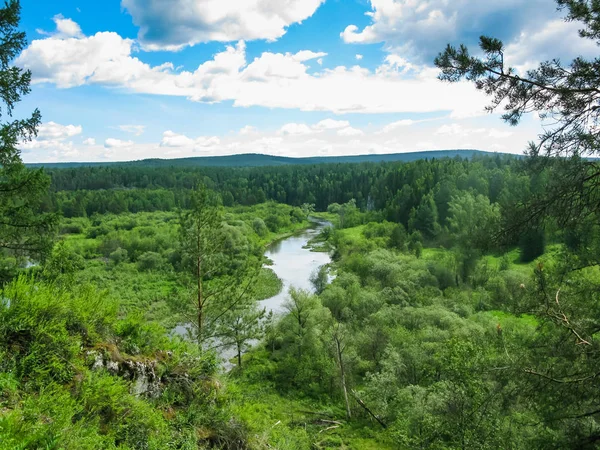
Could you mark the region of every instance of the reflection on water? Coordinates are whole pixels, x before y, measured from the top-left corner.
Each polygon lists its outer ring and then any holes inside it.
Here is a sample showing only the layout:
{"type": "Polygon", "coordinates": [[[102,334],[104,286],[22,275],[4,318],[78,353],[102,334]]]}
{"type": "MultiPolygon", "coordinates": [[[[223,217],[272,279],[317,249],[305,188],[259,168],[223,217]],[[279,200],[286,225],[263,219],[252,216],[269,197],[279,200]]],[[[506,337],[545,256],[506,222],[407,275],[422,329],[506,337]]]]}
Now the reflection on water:
{"type": "Polygon", "coordinates": [[[288,295],[288,291],[291,286],[301,289],[313,291],[310,281],[310,276],[312,272],[322,265],[327,264],[331,261],[328,253],[312,252],[308,249],[304,248],[309,240],[318,234],[324,225],[319,225],[318,227],[307,230],[301,233],[276,242],[269,247],[265,253],[266,257],[273,261],[272,269],[283,282],[283,288],[281,292],[275,296],[260,302],[260,306],[277,313],[282,312],[282,305],[288,295]]]}

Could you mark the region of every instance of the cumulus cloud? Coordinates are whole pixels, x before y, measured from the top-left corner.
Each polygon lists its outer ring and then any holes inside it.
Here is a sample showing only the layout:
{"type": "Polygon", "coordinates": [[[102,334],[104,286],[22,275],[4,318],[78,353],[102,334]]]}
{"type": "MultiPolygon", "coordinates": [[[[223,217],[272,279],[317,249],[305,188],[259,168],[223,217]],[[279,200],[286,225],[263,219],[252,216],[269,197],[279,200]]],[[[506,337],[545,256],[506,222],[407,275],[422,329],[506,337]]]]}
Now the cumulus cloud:
{"type": "Polygon", "coordinates": [[[252,128],[250,133],[228,133],[222,136],[189,136],[169,130],[164,132],[160,140],[142,143],[109,139],[101,145],[75,145],[69,141],[57,141],[59,145],[50,147],[41,141],[29,145],[23,159],[29,162],[56,161],[88,161],[117,160],[122,161],[149,158],[163,158],[254,153],[296,157],[311,156],[399,153],[416,151],[467,148],[514,153],[522,153],[531,137],[541,130],[539,122],[527,119],[517,128],[499,125],[496,118],[489,116],[457,120],[441,119],[445,121],[441,125],[438,120],[424,120],[414,121],[420,125],[411,128],[411,133],[406,133],[406,124],[390,128],[387,133],[380,133],[381,128],[371,125],[362,129],[350,126],[317,129],[318,122],[297,127],[286,127],[287,130],[311,130],[305,134],[281,133],[281,129],[269,131],[252,128]]]}
{"type": "Polygon", "coordinates": [[[327,53],[321,52],[315,52],[308,50],[302,50],[293,55],[293,59],[301,62],[308,61],[314,59],[322,59],[322,57],[327,56],[327,53]]]}
{"type": "Polygon", "coordinates": [[[364,135],[364,131],[351,127],[348,127],[338,130],[337,134],[340,136],[357,136],[364,135]]]}
{"type": "Polygon", "coordinates": [[[63,125],[50,121],[51,122],[44,123],[39,126],[37,140],[50,140],[57,139],[62,140],[82,133],[83,130],[81,126],[69,125],[63,125]]]}
{"type": "Polygon", "coordinates": [[[505,139],[513,136],[514,132],[507,129],[490,128],[480,127],[470,127],[462,125],[458,123],[452,123],[448,124],[441,125],[435,132],[435,135],[447,137],[450,136],[463,137],[477,137],[477,139],[487,143],[486,138],[501,139],[505,139]]]}
{"type": "Polygon", "coordinates": [[[134,145],[134,142],[130,140],[126,140],[128,141],[113,138],[109,138],[105,140],[104,146],[109,149],[120,148],[125,148],[130,147],[134,145]]]}
{"type": "Polygon", "coordinates": [[[163,132],[163,137],[160,143],[160,147],[182,147],[191,149],[195,151],[204,148],[218,146],[221,142],[219,138],[215,136],[209,137],[202,136],[194,139],[181,134],[176,133],[170,130],[163,132]]]}
{"type": "Polygon", "coordinates": [[[54,16],[52,20],[53,20],[57,29],[53,32],[47,32],[43,30],[39,29],[36,30],[39,34],[61,38],[67,38],[74,37],[78,38],[83,37],[82,31],[79,25],[71,19],[65,18],[60,14],[54,16]]]}
{"type": "Polygon", "coordinates": [[[344,120],[324,119],[313,126],[313,128],[319,130],[336,129],[348,127],[350,124],[349,122],[344,120]]]}
{"type": "MultiPolygon", "coordinates": [[[[281,127],[278,133],[283,135],[298,136],[306,135],[325,132],[329,130],[338,130],[342,129],[347,130],[346,133],[352,133],[351,130],[360,131],[350,127],[350,122],[343,120],[336,120],[328,118],[320,121],[317,123],[310,126],[305,124],[291,123],[286,124],[281,127]]],[[[352,134],[344,134],[348,136],[352,134]]],[[[339,131],[338,134],[342,135],[339,131]]]]}
{"type": "Polygon", "coordinates": [[[19,149],[23,152],[36,155],[46,152],[50,152],[56,159],[74,158],[80,155],[70,138],[82,133],[83,129],[80,125],[64,125],[52,121],[41,124],[38,128],[38,136],[34,139],[19,143],[19,149]]]}
{"type": "Polygon", "coordinates": [[[96,144],[96,140],[93,138],[88,138],[83,141],[84,146],[85,145],[90,146],[95,146],[96,144]]]}
{"type": "Polygon", "coordinates": [[[519,72],[523,73],[536,67],[540,61],[551,60],[558,57],[562,57],[564,62],[568,62],[568,59],[578,56],[590,58],[595,58],[599,50],[594,40],[578,38],[579,23],[573,22],[566,22],[562,20],[553,20],[546,23],[539,29],[523,31],[515,40],[506,45],[505,52],[507,65],[515,67],[519,72]]]}
{"type": "Polygon", "coordinates": [[[412,125],[416,122],[415,121],[411,119],[405,119],[397,121],[396,121],[386,125],[378,132],[381,133],[388,133],[402,127],[407,127],[412,125]]]}
{"type": "Polygon", "coordinates": [[[90,85],[125,88],[133,92],[160,95],[183,96],[193,101],[210,103],[230,101],[237,107],[261,106],[271,108],[287,108],[308,111],[330,111],[336,113],[370,113],[452,111],[457,118],[482,113],[488,100],[469,83],[444,84],[437,81],[435,70],[412,67],[408,76],[405,66],[400,67],[399,61],[391,59],[374,71],[359,66],[347,67],[341,66],[311,74],[306,63],[322,53],[303,51],[294,54],[265,52],[248,63],[244,42],[228,46],[211,59],[200,64],[195,71],[177,71],[169,62],[156,66],[148,65],[132,55],[134,42],[111,32],[101,32],[89,37],[63,39],[54,37],[33,41],[18,58],[17,64],[32,70],[34,83],[52,83],[61,88],[90,85]]]}
{"type": "Polygon", "coordinates": [[[310,134],[314,132],[314,130],[305,124],[292,123],[288,123],[281,127],[278,133],[285,135],[303,135],[310,134]]]}
{"type": "Polygon", "coordinates": [[[287,27],[311,17],[324,0],[294,0],[278,1],[246,0],[242,1],[232,0],[122,0],[121,4],[132,17],[134,24],[139,27],[138,39],[145,50],[176,50],[203,42],[216,41],[225,42],[261,39],[272,41],[276,40],[285,34],[287,27]]]}
{"type": "Polygon", "coordinates": [[[355,57],[355,59],[359,61],[363,59],[363,55],[361,54],[356,54],[355,57]]]}
{"type": "MultiPolygon", "coordinates": [[[[483,1],[475,2],[471,0],[430,0],[426,2],[410,0],[370,0],[371,10],[367,14],[371,19],[371,23],[362,29],[351,23],[339,34],[346,43],[366,43],[385,42],[388,49],[414,60],[431,64],[435,56],[449,43],[454,44],[464,43],[470,47],[478,44],[479,36],[483,34],[496,37],[508,44],[516,40],[525,30],[543,30],[549,21],[560,19],[562,13],[556,12],[556,4],[554,0],[523,0],[483,1]]],[[[545,44],[544,49],[554,51],[553,56],[561,57],[567,55],[573,56],[571,49],[565,48],[565,53],[557,54],[555,48],[545,44]]],[[[571,35],[562,34],[564,39],[571,35]]],[[[565,43],[574,41],[566,39],[565,43]]]]}
{"type": "Polygon", "coordinates": [[[122,131],[133,134],[136,136],[140,136],[144,133],[145,129],[145,125],[120,125],[118,128],[122,131]]]}

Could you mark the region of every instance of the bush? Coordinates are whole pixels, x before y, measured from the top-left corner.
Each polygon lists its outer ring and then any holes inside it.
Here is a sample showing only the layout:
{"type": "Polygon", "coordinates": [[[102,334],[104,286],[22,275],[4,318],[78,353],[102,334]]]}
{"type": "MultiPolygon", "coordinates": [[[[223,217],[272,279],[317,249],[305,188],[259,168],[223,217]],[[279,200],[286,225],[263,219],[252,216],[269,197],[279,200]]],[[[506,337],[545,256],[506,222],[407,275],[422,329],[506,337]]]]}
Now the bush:
{"type": "Polygon", "coordinates": [[[123,249],[119,246],[114,252],[110,253],[109,258],[113,261],[115,265],[117,265],[128,260],[128,254],[127,250],[123,249]]]}
{"type": "Polygon", "coordinates": [[[103,224],[102,225],[96,226],[91,227],[88,231],[86,235],[87,239],[94,239],[100,236],[103,236],[108,234],[111,230],[107,225],[103,224]]]}
{"type": "Polygon", "coordinates": [[[263,237],[267,235],[269,230],[268,229],[264,221],[260,218],[255,218],[252,223],[252,226],[254,231],[258,236],[263,237]]]}
{"type": "Polygon", "coordinates": [[[11,362],[4,361],[10,366],[9,370],[19,379],[26,378],[30,384],[43,386],[50,380],[57,382],[69,382],[75,373],[75,358],[79,354],[82,344],[90,345],[106,332],[109,323],[115,319],[116,311],[114,303],[108,302],[94,291],[85,287],[68,294],[63,291],[22,277],[5,288],[1,295],[9,301],[0,307],[0,349],[11,349],[7,357],[11,362]]]}
{"type": "Polygon", "coordinates": [[[153,252],[146,252],[139,256],[137,263],[139,270],[146,271],[153,271],[162,268],[164,262],[163,258],[159,253],[153,252]]]}
{"type": "Polygon", "coordinates": [[[66,224],[60,227],[60,234],[79,234],[83,233],[83,227],[79,224],[66,224]]]}

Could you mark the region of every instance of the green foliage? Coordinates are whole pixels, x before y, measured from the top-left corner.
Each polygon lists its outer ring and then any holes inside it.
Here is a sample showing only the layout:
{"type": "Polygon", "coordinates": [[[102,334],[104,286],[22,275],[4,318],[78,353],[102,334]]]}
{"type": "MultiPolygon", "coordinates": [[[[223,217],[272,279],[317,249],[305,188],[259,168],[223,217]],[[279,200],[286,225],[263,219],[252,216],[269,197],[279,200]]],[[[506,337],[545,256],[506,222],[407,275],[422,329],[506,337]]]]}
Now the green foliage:
{"type": "Polygon", "coordinates": [[[269,231],[264,221],[260,218],[255,218],[253,221],[252,226],[256,234],[261,238],[266,236],[267,235],[269,231]]]}
{"type": "MultiPolygon", "coordinates": [[[[122,249],[121,247],[118,247],[114,252],[110,253],[109,257],[111,261],[113,261],[115,265],[117,265],[128,260],[128,253],[126,249],[122,249]]],[[[139,259],[138,262],[139,264],[139,259]]]]}
{"type": "Polygon", "coordinates": [[[210,381],[216,369],[213,355],[209,354],[199,357],[195,346],[170,339],[162,328],[134,316],[118,321],[116,304],[88,286],[72,286],[69,291],[21,277],[4,288],[0,308],[0,396],[0,437],[3,447],[7,445],[11,448],[146,448],[151,449],[178,448],[193,448],[212,445],[234,445],[243,449],[246,441],[245,428],[230,417],[223,405],[217,407],[220,387],[210,381]],[[145,383],[156,383],[155,390],[145,391],[145,383]]]}
{"type": "Polygon", "coordinates": [[[77,368],[72,364],[82,345],[91,345],[106,332],[109,323],[115,320],[115,304],[100,298],[92,289],[87,288],[69,293],[63,291],[58,296],[54,288],[40,284],[36,286],[23,277],[4,288],[2,295],[5,300],[0,311],[0,347],[6,349],[12,349],[8,354],[12,356],[6,359],[4,370],[13,371],[20,380],[39,387],[48,379],[58,382],[67,382],[72,378],[77,368]]]}
{"type": "Polygon", "coordinates": [[[482,195],[473,196],[469,191],[456,196],[453,196],[448,206],[448,221],[451,232],[452,231],[459,246],[464,248],[469,247],[475,247],[485,251],[490,249],[493,242],[491,238],[497,234],[498,227],[500,219],[500,212],[498,206],[490,203],[489,199],[482,195]]]}
{"type": "Polygon", "coordinates": [[[409,222],[409,229],[412,231],[419,231],[427,238],[431,238],[435,237],[439,229],[437,207],[431,194],[427,194],[429,195],[423,196],[418,206],[411,211],[409,222]]]}
{"type": "Polygon", "coordinates": [[[53,214],[40,213],[39,209],[42,198],[48,188],[50,181],[42,170],[31,170],[26,168],[21,159],[19,145],[22,141],[31,141],[37,134],[37,128],[41,122],[41,113],[36,109],[28,119],[12,120],[13,111],[24,95],[30,93],[31,72],[11,65],[12,60],[26,47],[25,33],[17,30],[20,20],[20,3],[16,0],[9,0],[0,9],[0,34],[3,44],[0,50],[0,87],[2,104],[2,112],[6,121],[0,125],[0,233],[1,238],[0,249],[3,253],[23,255],[38,260],[43,259],[52,247],[52,236],[56,223],[56,218],[53,214]]]}
{"type": "Polygon", "coordinates": [[[44,264],[42,274],[45,279],[67,287],[69,287],[73,284],[76,272],[82,269],[84,265],[83,258],[68,247],[63,240],[55,245],[50,255],[44,264]]]}
{"type": "MultiPolygon", "coordinates": [[[[138,257],[137,263],[138,269],[142,271],[154,271],[160,269],[164,263],[163,259],[159,253],[153,252],[145,252],[138,257]]],[[[111,253],[112,255],[120,249],[118,249],[111,253]]]]}
{"type": "Polygon", "coordinates": [[[545,241],[545,231],[542,229],[531,229],[524,233],[523,234],[520,239],[519,244],[521,252],[521,262],[529,262],[544,254],[546,242],[545,241]]]}
{"type": "Polygon", "coordinates": [[[311,274],[309,279],[315,291],[318,295],[322,293],[325,289],[328,283],[329,279],[327,265],[322,265],[311,274]]]}

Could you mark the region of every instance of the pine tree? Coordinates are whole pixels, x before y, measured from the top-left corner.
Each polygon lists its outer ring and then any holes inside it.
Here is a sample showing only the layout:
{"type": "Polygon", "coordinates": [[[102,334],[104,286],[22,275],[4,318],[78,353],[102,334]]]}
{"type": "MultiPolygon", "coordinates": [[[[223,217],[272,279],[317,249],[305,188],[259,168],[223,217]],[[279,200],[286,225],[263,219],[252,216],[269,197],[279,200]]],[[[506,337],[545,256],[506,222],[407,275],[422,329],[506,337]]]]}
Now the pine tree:
{"type": "MultiPolygon", "coordinates": [[[[547,165],[551,165],[554,172],[543,192],[513,211],[506,232],[532,225],[538,226],[545,217],[554,216],[561,226],[571,226],[590,214],[600,213],[600,196],[598,186],[600,179],[600,163],[582,158],[600,155],[600,57],[589,60],[577,56],[567,67],[557,59],[540,63],[537,68],[521,73],[505,64],[505,47],[501,41],[492,37],[482,36],[479,41],[484,58],[472,56],[466,46],[454,47],[450,45],[435,59],[435,64],[441,69],[440,80],[454,82],[466,79],[493,99],[487,109],[491,112],[500,107],[504,109],[503,120],[511,125],[517,125],[525,114],[536,113],[543,119],[550,118],[551,122],[537,142],[532,142],[527,152],[531,157],[528,162],[533,170],[538,172],[547,165]]],[[[579,32],[581,39],[589,39],[600,45],[600,7],[597,0],[556,0],[559,8],[567,12],[566,20],[579,22],[582,26],[579,32]]]]}
{"type": "Polygon", "coordinates": [[[22,256],[32,259],[42,259],[50,251],[52,244],[51,234],[56,224],[56,216],[39,213],[40,202],[49,185],[49,178],[40,170],[28,170],[22,162],[19,143],[33,139],[37,134],[37,129],[41,122],[41,113],[36,109],[29,118],[12,120],[13,110],[22,97],[30,92],[31,72],[11,65],[12,60],[26,47],[25,33],[17,30],[20,19],[20,3],[16,0],[10,0],[0,10],[0,100],[0,117],[11,118],[0,125],[0,247],[5,255],[22,256]]]}
{"type": "Polygon", "coordinates": [[[203,346],[207,341],[213,339],[220,321],[225,319],[229,312],[251,297],[261,261],[249,255],[242,255],[243,261],[238,260],[238,256],[228,249],[223,224],[221,201],[217,194],[200,185],[191,195],[191,208],[180,215],[180,243],[183,255],[183,269],[182,280],[189,288],[190,295],[189,300],[185,299],[178,307],[195,330],[195,335],[199,345],[203,346]]]}

